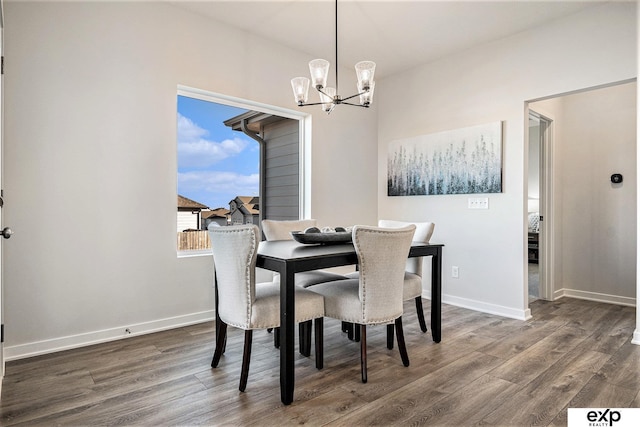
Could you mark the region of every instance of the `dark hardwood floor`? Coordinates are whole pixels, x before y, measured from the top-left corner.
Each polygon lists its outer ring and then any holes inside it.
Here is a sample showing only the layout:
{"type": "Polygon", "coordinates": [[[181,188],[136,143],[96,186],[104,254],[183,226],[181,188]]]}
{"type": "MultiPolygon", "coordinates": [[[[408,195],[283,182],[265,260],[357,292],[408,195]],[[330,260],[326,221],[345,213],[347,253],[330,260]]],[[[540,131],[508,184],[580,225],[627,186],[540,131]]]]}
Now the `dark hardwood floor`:
{"type": "Polygon", "coordinates": [[[272,343],[272,335],[262,331],[255,332],[250,374],[246,393],[238,392],[243,332],[230,327],[227,349],[218,369],[210,369],[214,336],[212,322],[8,363],[2,389],[0,425],[256,425],[435,425],[566,426],[567,407],[640,407],[640,347],[629,343],[635,327],[635,308],[617,306],[565,298],[555,302],[535,301],[532,306],[533,320],[524,322],[443,305],[443,342],[433,343],[429,334],[420,333],[413,302],[406,303],[404,325],[411,366],[405,369],[396,348],[387,351],[384,327],[368,327],[369,383],[360,383],[359,344],[346,340],[338,322],[326,318],[324,370],[316,371],[313,358],[297,357],[295,402],[286,407],[281,404],[279,389],[279,355],[272,343]]]}

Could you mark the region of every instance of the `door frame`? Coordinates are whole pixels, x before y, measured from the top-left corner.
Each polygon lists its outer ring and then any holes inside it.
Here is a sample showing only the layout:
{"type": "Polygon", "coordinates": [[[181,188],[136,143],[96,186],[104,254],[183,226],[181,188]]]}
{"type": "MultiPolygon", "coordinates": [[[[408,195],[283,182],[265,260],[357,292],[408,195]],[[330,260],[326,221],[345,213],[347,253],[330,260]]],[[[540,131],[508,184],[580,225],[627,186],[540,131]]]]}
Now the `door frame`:
{"type": "MultiPolygon", "coordinates": [[[[554,280],[554,259],[553,254],[555,246],[553,228],[554,224],[553,209],[554,192],[553,179],[553,138],[554,120],[536,111],[531,109],[528,101],[526,109],[526,124],[533,115],[540,123],[539,182],[539,202],[540,224],[538,248],[539,283],[539,299],[554,300],[555,285],[554,280]]],[[[527,154],[529,143],[530,145],[528,128],[526,133],[527,141],[527,154]]],[[[526,290],[528,289],[528,277],[526,290]]]]}

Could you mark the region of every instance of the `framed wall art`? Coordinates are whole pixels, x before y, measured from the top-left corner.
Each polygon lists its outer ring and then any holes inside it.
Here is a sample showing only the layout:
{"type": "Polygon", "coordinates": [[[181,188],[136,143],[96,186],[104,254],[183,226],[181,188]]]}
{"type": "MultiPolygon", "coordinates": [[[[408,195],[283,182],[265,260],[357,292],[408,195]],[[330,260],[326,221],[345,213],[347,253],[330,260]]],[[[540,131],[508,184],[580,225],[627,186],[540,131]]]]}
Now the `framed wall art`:
{"type": "Polygon", "coordinates": [[[502,192],[502,121],[392,141],[388,148],[388,174],[387,179],[389,196],[436,195],[455,194],[498,193],[502,192]]]}

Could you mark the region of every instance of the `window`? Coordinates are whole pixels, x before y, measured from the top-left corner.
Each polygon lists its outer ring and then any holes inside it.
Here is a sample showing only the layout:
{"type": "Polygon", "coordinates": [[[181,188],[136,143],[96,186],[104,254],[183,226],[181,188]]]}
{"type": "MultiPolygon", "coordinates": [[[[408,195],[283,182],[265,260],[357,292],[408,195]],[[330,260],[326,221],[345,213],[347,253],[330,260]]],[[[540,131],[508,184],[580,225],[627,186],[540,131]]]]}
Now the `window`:
{"type": "Polygon", "coordinates": [[[177,251],[206,250],[210,245],[206,231],[211,222],[221,226],[251,223],[259,226],[262,219],[299,219],[304,209],[303,195],[304,191],[302,146],[304,121],[301,115],[250,102],[185,88],[178,91],[177,106],[177,200],[177,251]]]}

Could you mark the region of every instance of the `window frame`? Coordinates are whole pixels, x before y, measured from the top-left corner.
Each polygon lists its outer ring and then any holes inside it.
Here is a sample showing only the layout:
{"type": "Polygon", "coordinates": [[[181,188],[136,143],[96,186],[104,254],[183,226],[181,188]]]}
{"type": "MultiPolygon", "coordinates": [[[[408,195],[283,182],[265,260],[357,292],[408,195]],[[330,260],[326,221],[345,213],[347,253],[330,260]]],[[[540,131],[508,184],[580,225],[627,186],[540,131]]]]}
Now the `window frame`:
{"type": "MultiPolygon", "coordinates": [[[[298,173],[299,185],[299,218],[309,217],[311,210],[311,199],[310,194],[311,182],[311,115],[306,113],[221,94],[178,84],[176,96],[183,96],[224,105],[271,114],[298,121],[299,131],[299,169],[298,173]]],[[[208,255],[211,251],[205,250],[178,251],[176,247],[178,258],[208,255]]],[[[177,149],[175,166],[176,190],[177,195],[177,149]]]]}

